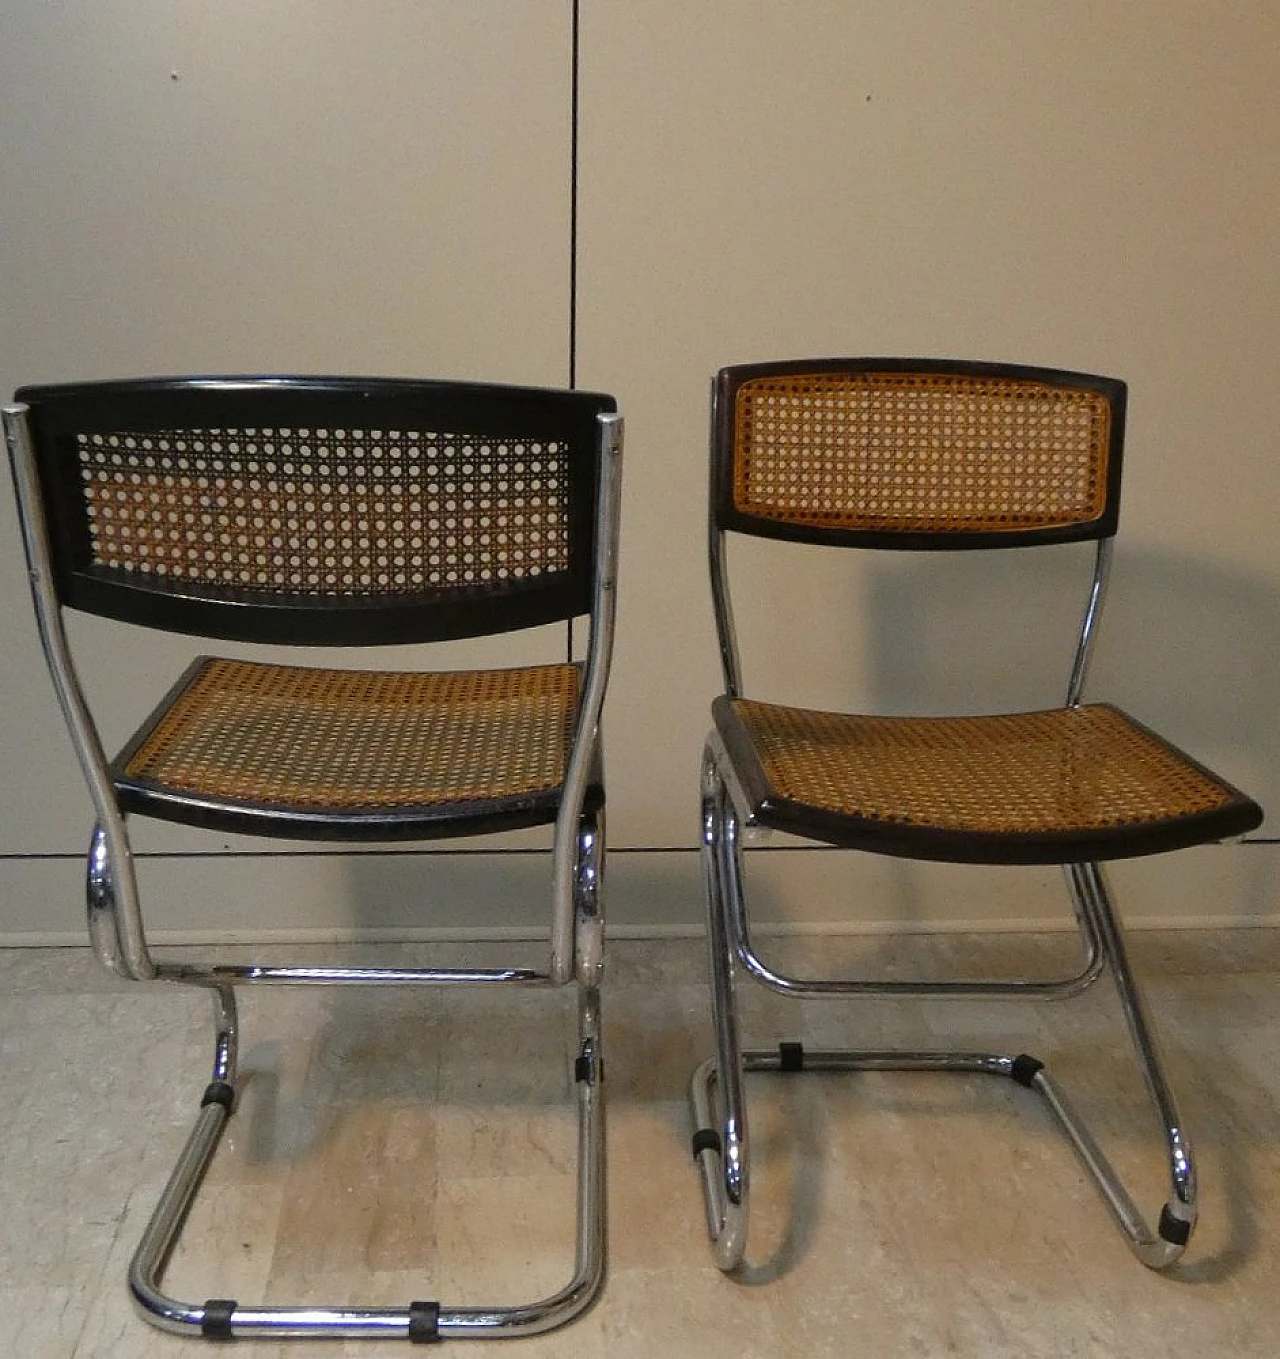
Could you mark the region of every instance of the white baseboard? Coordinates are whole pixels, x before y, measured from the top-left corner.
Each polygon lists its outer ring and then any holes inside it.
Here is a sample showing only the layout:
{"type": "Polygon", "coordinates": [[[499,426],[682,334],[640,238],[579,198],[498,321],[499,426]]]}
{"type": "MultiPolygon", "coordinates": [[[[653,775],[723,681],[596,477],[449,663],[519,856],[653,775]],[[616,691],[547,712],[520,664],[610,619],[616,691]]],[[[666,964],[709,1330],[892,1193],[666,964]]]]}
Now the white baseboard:
{"type": "MultiPolygon", "coordinates": [[[[543,938],[549,897],[549,859],[533,854],[285,854],[140,857],[139,874],[151,940],[155,945],[286,944],[483,940],[516,942],[543,938]]],[[[755,929],[763,935],[862,935],[1071,931],[1075,926],[1058,869],[998,869],[909,862],[868,856],[765,848],[748,854],[747,877],[755,929]]],[[[1108,868],[1127,924],[1131,929],[1262,928],[1280,925],[1280,848],[1235,844],[1113,864],[1108,868]]],[[[696,850],[612,851],[606,881],[606,919],[614,939],[698,938],[702,933],[701,877],[696,850]]],[[[0,859],[0,947],[69,946],[84,943],[82,862],[73,858],[0,859]]]]}

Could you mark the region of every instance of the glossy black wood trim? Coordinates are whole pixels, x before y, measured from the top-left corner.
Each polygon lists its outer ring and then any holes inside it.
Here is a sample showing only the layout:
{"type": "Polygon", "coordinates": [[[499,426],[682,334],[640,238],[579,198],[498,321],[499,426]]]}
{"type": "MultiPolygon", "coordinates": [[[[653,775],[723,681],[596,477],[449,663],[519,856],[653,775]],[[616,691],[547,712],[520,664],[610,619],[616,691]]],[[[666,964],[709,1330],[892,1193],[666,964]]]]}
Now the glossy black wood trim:
{"type": "Polygon", "coordinates": [[[749,805],[753,823],[831,845],[896,857],[973,864],[1043,865],[1116,860],[1162,853],[1242,835],[1256,828],[1263,820],[1262,807],[1212,771],[1126,713],[1125,717],[1162,745],[1224,787],[1230,799],[1214,811],[1170,819],[1154,824],[1028,835],[956,831],[892,821],[844,815],[779,796],[771,786],[747,729],[736,715],[727,696],[719,696],[712,705],[713,720],[749,805]]]}
{"type": "Polygon", "coordinates": [[[479,383],[353,377],[211,376],[160,378],[22,387],[14,398],[30,407],[38,473],[47,509],[55,589],[63,605],[123,621],[205,637],[311,645],[377,645],[449,639],[531,627],[588,613],[591,607],[599,440],[597,416],[617,409],[613,398],[604,394],[479,383]],[[175,586],[162,578],[104,568],[93,563],[75,439],[81,433],[235,427],[310,428],[346,425],[563,440],[570,446],[569,567],[564,571],[466,590],[341,597],[207,586],[175,586]]]}

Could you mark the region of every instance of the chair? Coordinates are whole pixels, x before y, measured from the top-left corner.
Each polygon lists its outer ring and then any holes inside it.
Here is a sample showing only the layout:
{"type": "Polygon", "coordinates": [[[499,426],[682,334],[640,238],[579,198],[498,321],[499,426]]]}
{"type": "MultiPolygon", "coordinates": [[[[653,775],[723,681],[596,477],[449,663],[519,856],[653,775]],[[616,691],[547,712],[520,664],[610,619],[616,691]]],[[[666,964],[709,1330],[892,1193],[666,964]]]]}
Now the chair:
{"type": "Polygon", "coordinates": [[[695,1071],[690,1088],[694,1141],[716,1261],[726,1271],[741,1263],[747,1235],[749,1171],[745,1072],[927,1070],[1002,1075],[1039,1094],[1071,1140],[1136,1255],[1145,1265],[1162,1269],[1183,1253],[1196,1219],[1196,1183],[1189,1144],[1160,1062],[1148,1015],[1130,966],[1100,862],[1173,850],[1246,833],[1262,821],[1259,806],[1115,707],[1081,702],[1118,514],[1126,387],[1114,379],[1010,365],[893,359],[821,359],[729,367],[713,383],[709,533],[710,571],[725,690],[716,700],[702,767],[702,852],[708,916],[715,1054],[695,1071]],[[1046,711],[959,717],[870,716],[817,711],[746,697],[730,600],[726,537],[729,532],[809,544],[901,550],[994,549],[1080,541],[1096,542],[1095,569],[1063,706],[1046,711]],[[1062,979],[935,980],[819,979],[786,975],[761,957],[752,943],[744,895],[742,833],[750,827],[770,828],[824,844],[913,859],[975,864],[1062,864],[1085,950],[1082,970],[1062,979]],[[742,974],[788,996],[1068,997],[1085,989],[1109,966],[1167,1146],[1171,1193],[1152,1231],[1089,1131],[1038,1058],[1017,1052],[811,1050],[787,1040],[772,1048],[743,1049],[734,988],[742,974]]]}
{"type": "Polygon", "coordinates": [[[212,1073],[191,1135],[129,1267],[130,1288],[145,1318],[165,1330],[223,1340],[244,1337],[450,1338],[515,1336],[547,1330],[581,1313],[596,1297],[604,1275],[602,1072],[599,989],[602,954],[603,787],[599,727],[612,639],[622,423],[609,396],[478,384],[350,378],[158,378],[23,388],[3,413],[39,627],[55,687],[92,795],[96,819],[87,861],[90,937],[103,964],[124,977],[206,988],[216,1013],[212,1073]],[[518,1306],[457,1307],[419,1299],[398,1307],[244,1305],[230,1298],[181,1303],[160,1291],[164,1266],[237,1099],[237,987],[270,983],[505,988],[577,987],[579,1021],[573,1053],[578,1125],[576,1273],[556,1295],[518,1306]],[[153,960],[144,930],[126,820],[133,815],[255,835],[335,842],[417,841],[552,826],[548,950],[546,968],[377,968],[176,963],[153,960]],[[104,754],[63,627],[64,608],[172,632],[240,642],[336,647],[431,642],[503,633],[586,616],[590,631],[564,662],[472,671],[394,672],[198,656],[114,760],[104,754]]]}

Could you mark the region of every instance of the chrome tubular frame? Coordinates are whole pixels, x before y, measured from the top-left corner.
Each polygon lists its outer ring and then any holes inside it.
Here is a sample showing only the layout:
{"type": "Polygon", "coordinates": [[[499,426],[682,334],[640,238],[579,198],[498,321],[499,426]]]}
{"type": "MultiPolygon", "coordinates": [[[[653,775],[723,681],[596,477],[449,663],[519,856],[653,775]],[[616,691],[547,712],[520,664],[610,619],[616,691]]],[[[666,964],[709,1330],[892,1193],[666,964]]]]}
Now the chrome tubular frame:
{"type": "Polygon", "coordinates": [[[591,762],[600,740],[600,720],[607,680],[616,618],[616,584],[621,494],[622,416],[611,414],[598,416],[600,444],[600,477],[596,515],[596,554],[593,618],[583,689],[571,758],[555,832],[553,855],[553,923],[549,970],[555,984],[563,984],[571,978],[575,965],[574,935],[577,886],[575,864],[582,804],[591,762]]]}
{"type": "MultiPolygon", "coordinates": [[[[1099,865],[1065,864],[1066,883],[1082,941],[1084,961],[1077,973],[1060,979],[956,981],[795,978],[766,963],[751,943],[743,890],[741,827],[749,823],[751,807],[718,734],[713,729],[703,752],[701,791],[701,850],[707,910],[715,1053],[693,1072],[688,1093],[694,1126],[693,1151],[703,1187],[709,1233],[719,1268],[729,1271],[741,1264],[747,1239],[749,1167],[744,1075],[761,1071],[929,1070],[1006,1076],[1039,1093],[1074,1146],[1138,1259],[1154,1269],[1164,1268],[1182,1255],[1196,1220],[1196,1183],[1189,1145],[1168,1084],[1142,997],[1128,964],[1121,930],[1099,865]],[[742,1049],[735,991],[738,969],[772,990],[800,998],[839,995],[875,995],[1001,999],[1065,999],[1085,991],[1108,966],[1113,974],[1124,1015],[1166,1143],[1171,1192],[1153,1232],[1089,1131],[1039,1061],[1024,1054],[803,1049],[799,1043],[773,1049],[742,1049]]],[[[714,487],[708,517],[708,553],[712,594],[725,694],[740,697],[743,685],[727,568],[725,534],[716,524],[714,487]]],[[[1097,541],[1092,581],[1071,668],[1066,704],[1080,704],[1109,578],[1112,538],[1097,541]]],[[[713,466],[718,388],[713,383],[712,406],[713,466]]]]}
{"type": "Polygon", "coordinates": [[[736,820],[726,827],[727,791],[709,747],[703,759],[701,845],[704,887],[708,904],[707,935],[716,1054],[696,1069],[689,1089],[695,1131],[693,1150],[701,1171],[708,1225],[718,1267],[729,1271],[741,1261],[748,1228],[749,1171],[747,1116],[742,1078],[747,1068],[740,1043],[735,994],[737,951],[731,938],[726,902],[725,866],[733,851],[726,852],[728,836],[736,833],[736,820]],[[721,1095],[718,1119],[712,1115],[711,1087],[714,1081],[721,1095]]]}
{"type": "Polygon", "coordinates": [[[1102,538],[1097,541],[1093,577],[1070,675],[1066,703],[1070,708],[1081,703],[1109,579],[1113,542],[1112,538],[1102,538]]]}
{"type": "Polygon", "coordinates": [[[35,458],[26,405],[4,406],[3,423],[19,506],[30,587],[42,646],[53,684],[94,806],[96,821],[90,868],[91,918],[95,945],[112,970],[137,980],[153,979],[157,972],[147,947],[140,912],[134,864],[124,818],[116,802],[106,755],[75,671],[54,586],[48,530],[38,489],[35,458]],[[116,941],[105,938],[93,916],[94,873],[104,871],[108,861],[116,909],[113,920],[116,941]]]}
{"type": "MultiPolygon", "coordinates": [[[[725,534],[716,524],[714,509],[716,489],[713,483],[708,496],[708,559],[714,614],[725,692],[729,697],[740,697],[742,690],[741,665],[727,568],[725,534]]],[[[713,378],[711,386],[711,424],[709,438],[712,451],[711,466],[715,465],[714,452],[718,420],[719,392],[718,385],[713,378]]]]}
{"type": "Polygon", "coordinates": [[[604,950],[603,885],[605,866],[605,813],[602,808],[594,817],[583,816],[579,831],[575,892],[577,926],[575,940],[575,971],[578,982],[584,986],[598,987],[603,976],[604,950]]]}
{"type": "MultiPolygon", "coordinates": [[[[451,1308],[432,1301],[399,1308],[241,1306],[228,1302],[187,1303],[171,1298],[160,1288],[164,1269],[232,1113],[237,1092],[238,1022],[234,986],[246,984],[513,985],[548,987],[555,984],[549,975],[522,969],[420,969],[157,965],[159,979],[203,987],[210,992],[216,1014],[213,1074],[194,1127],[147,1226],[129,1268],[129,1286],[135,1302],[148,1322],[171,1332],[221,1338],[495,1338],[535,1334],[565,1324],[592,1304],[604,1280],[605,1244],[603,1047],[597,979],[602,965],[603,927],[599,889],[603,866],[603,838],[595,817],[583,817],[579,839],[577,909],[582,931],[578,949],[579,1017],[575,1072],[579,1121],[576,1261],[573,1279],[555,1295],[524,1306],[451,1308]]],[[[117,917],[112,866],[99,833],[91,844],[90,913],[98,953],[110,966],[117,917]]]]}
{"type": "Polygon", "coordinates": [[[592,1305],[603,1283],[605,1266],[604,1117],[603,1062],[599,991],[604,941],[601,889],[604,867],[603,814],[583,813],[586,786],[600,740],[600,723],[614,633],[623,422],[615,413],[598,416],[599,483],[596,510],[593,616],[573,748],[553,836],[552,919],[547,968],[377,968],[156,963],[148,949],[126,819],[117,805],[108,761],[76,674],[52,577],[52,558],[41,504],[27,408],[19,404],[3,408],[4,430],[19,503],[31,591],[46,661],[94,806],[96,821],[88,852],[86,891],[90,940],[102,965],[133,981],[156,979],[201,987],[213,997],[215,1035],[212,1074],[196,1121],[129,1267],[129,1287],[144,1319],[167,1331],[224,1340],[252,1336],[277,1338],[398,1338],[426,1342],[449,1338],[498,1338],[537,1334],[568,1322],[592,1305]],[[236,1103],[239,1030],[234,987],[249,984],[557,987],[576,981],[579,995],[575,1072],[578,1112],[577,1222],[574,1277],[559,1293],[523,1306],[449,1308],[435,1302],[416,1302],[402,1308],[243,1306],[225,1299],[196,1304],[175,1301],[160,1290],[163,1271],[236,1103]]]}
{"type": "Polygon", "coordinates": [[[599,994],[594,987],[580,987],[576,1076],[579,1119],[575,1269],[571,1281],[557,1293],[530,1304],[489,1308],[449,1307],[437,1302],[416,1302],[401,1308],[282,1306],[245,1307],[220,1299],[192,1305],[163,1294],[159,1280],[231,1113],[236,1051],[235,1001],[231,988],[215,987],[213,993],[218,1028],[212,1080],[194,1127],[131,1261],[128,1286],[145,1319],[168,1332],[218,1339],[261,1338],[378,1338],[428,1341],[452,1338],[495,1338],[531,1335],[558,1327],[583,1312],[596,1297],[603,1282],[605,1250],[604,1181],[604,1125],[599,994]]]}
{"type": "Polygon", "coordinates": [[[772,990],[804,999],[832,995],[894,995],[907,997],[960,996],[972,999],[1058,999],[1078,995],[1092,985],[1105,967],[1094,917],[1068,879],[1084,953],[1083,967],[1072,975],[1058,979],[1002,979],[960,981],[841,979],[837,980],[796,978],[779,971],[761,957],[751,943],[742,882],[742,853],[740,827],[746,820],[744,795],[735,792],[736,780],[725,776],[729,764],[717,732],[709,735],[704,763],[724,785],[724,794],[713,803],[719,820],[718,882],[729,919],[737,962],[753,977],[772,990]]]}
{"type": "Polygon", "coordinates": [[[1062,982],[990,982],[794,981],[763,965],[750,947],[745,928],[739,835],[743,811],[735,806],[722,747],[713,734],[704,753],[702,780],[702,853],[708,910],[708,933],[716,1053],[694,1071],[688,1092],[694,1128],[693,1149],[703,1187],[709,1233],[718,1267],[729,1272],[742,1262],[747,1237],[749,1169],[744,1075],[762,1071],[928,1070],[1005,1076],[1038,1093],[1068,1137],[1138,1259],[1152,1269],[1163,1269],[1182,1255],[1196,1220],[1196,1182],[1189,1144],[1168,1084],[1143,999],[1130,969],[1121,932],[1100,867],[1091,863],[1066,865],[1067,883],[1090,957],[1084,973],[1062,982]],[[871,994],[1062,998],[1083,991],[1105,966],[1110,968],[1140,1065],[1165,1140],[1172,1192],[1153,1231],[1094,1138],[1039,1060],[1025,1054],[934,1051],[813,1050],[788,1042],[773,1049],[742,1048],[735,992],[737,966],[771,988],[791,995],[871,994]]]}
{"type": "Polygon", "coordinates": [[[95,825],[87,857],[86,896],[88,924],[91,943],[98,959],[105,968],[123,978],[130,979],[131,974],[124,960],[119,928],[119,914],[116,907],[116,891],[111,872],[111,856],[106,834],[100,825],[95,825]]]}

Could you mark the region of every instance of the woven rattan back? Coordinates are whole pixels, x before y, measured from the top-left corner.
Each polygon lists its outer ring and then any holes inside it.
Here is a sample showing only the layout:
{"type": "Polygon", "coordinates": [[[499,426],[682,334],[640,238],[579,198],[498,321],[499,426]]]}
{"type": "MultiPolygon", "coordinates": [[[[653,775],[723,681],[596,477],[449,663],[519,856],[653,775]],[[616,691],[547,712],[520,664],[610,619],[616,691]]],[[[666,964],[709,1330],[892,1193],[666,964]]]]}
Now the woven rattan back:
{"type": "Polygon", "coordinates": [[[16,399],[29,405],[60,597],[65,604],[115,617],[214,636],[313,643],[392,642],[472,635],[571,617],[590,608],[599,439],[596,416],[614,408],[611,399],[582,393],[381,379],[280,379],[155,380],[22,389],[16,399]]]}
{"type": "Polygon", "coordinates": [[[927,360],[826,359],[727,368],[717,377],[713,448],[713,506],[717,527],[804,541],[901,548],[1006,546],[1105,537],[1115,532],[1124,418],[1125,384],[1091,375],[1013,366],[927,360]]]}

